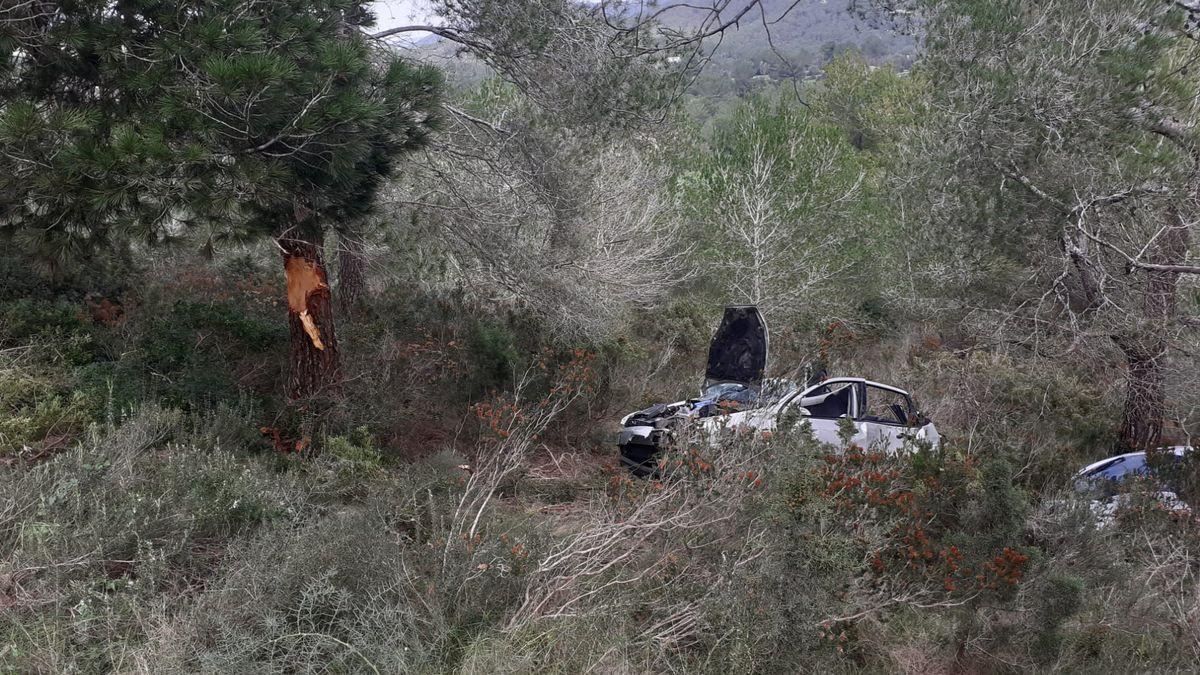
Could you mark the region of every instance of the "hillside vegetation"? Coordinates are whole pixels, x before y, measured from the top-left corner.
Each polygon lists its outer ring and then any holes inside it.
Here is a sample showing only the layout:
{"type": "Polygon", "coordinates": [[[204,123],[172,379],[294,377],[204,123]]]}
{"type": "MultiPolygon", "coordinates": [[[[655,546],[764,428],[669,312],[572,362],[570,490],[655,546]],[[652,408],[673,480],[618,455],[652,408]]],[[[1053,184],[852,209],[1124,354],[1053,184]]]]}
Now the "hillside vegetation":
{"type": "Polygon", "coordinates": [[[46,2],[0,7],[0,149],[12,168],[0,176],[0,636],[0,673],[1159,672],[1191,671],[1200,655],[1199,521],[1200,477],[1194,456],[1167,466],[1161,448],[1189,445],[1198,428],[1196,264],[1191,230],[1200,212],[1195,16],[1181,5],[1150,0],[855,3],[874,23],[833,2],[764,2],[775,48],[749,17],[739,28],[685,6],[652,25],[560,0],[442,2],[444,42],[489,68],[468,79],[377,40],[364,4],[345,0],[189,0],[181,5],[46,2]],[[842,441],[821,445],[798,423],[767,433],[679,434],[649,478],[635,478],[617,462],[618,419],[632,411],[697,395],[724,306],[755,304],[770,324],[769,377],[860,376],[910,390],[943,438],[892,452],[842,441]],[[1156,473],[1088,492],[1075,482],[1085,464],[1135,450],[1148,452],[1156,473]]]}

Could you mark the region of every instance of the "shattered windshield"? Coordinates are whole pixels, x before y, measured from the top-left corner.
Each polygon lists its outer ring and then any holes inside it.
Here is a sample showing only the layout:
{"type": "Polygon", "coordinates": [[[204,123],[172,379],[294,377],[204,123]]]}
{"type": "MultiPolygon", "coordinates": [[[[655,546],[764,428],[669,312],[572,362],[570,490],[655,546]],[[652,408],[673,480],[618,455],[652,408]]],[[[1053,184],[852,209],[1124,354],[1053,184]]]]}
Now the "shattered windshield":
{"type": "Polygon", "coordinates": [[[774,404],[798,390],[798,385],[793,381],[781,378],[765,379],[760,390],[738,383],[719,383],[706,389],[700,400],[701,406],[711,405],[726,411],[760,408],[774,404]]]}
{"type": "Polygon", "coordinates": [[[759,400],[759,405],[768,405],[776,403],[785,398],[798,391],[799,386],[795,381],[781,378],[773,378],[764,380],[759,400]]]}
{"type": "Polygon", "coordinates": [[[702,416],[708,416],[728,413],[755,407],[757,405],[758,393],[745,385],[736,383],[721,383],[710,387],[705,390],[705,394],[697,403],[697,409],[702,416]]]}
{"type": "Polygon", "coordinates": [[[705,389],[701,397],[702,399],[711,400],[717,400],[724,396],[745,390],[747,389],[746,385],[738,383],[725,382],[712,385],[705,389]]]}

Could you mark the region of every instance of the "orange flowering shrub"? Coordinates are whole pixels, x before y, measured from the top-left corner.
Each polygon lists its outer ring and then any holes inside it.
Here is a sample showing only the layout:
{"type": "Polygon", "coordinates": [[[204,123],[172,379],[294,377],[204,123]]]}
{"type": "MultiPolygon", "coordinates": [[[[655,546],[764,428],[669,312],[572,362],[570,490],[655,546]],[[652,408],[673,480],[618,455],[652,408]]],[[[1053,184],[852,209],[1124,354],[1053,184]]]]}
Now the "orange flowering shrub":
{"type": "Polygon", "coordinates": [[[869,553],[869,570],[877,579],[921,595],[923,603],[1009,592],[1023,579],[1030,557],[1007,545],[999,551],[989,550],[983,542],[972,542],[963,522],[963,513],[975,495],[971,487],[979,477],[978,465],[971,458],[955,459],[937,451],[920,452],[910,457],[897,457],[853,447],[843,454],[827,454],[819,471],[823,493],[856,529],[873,528],[883,536],[869,553]]]}
{"type": "MultiPolygon", "coordinates": [[[[580,393],[589,394],[595,392],[596,376],[594,368],[596,353],[580,348],[575,348],[569,351],[567,360],[558,366],[557,371],[556,383],[550,389],[550,395],[580,393]]],[[[547,370],[545,354],[539,362],[539,367],[543,370],[547,370]]]]}
{"type": "Polygon", "coordinates": [[[579,348],[570,350],[565,361],[551,369],[549,365],[551,354],[545,351],[511,394],[501,395],[493,394],[492,400],[476,403],[471,409],[477,420],[481,423],[485,437],[502,441],[511,437],[520,429],[533,429],[529,440],[534,440],[547,423],[565,408],[581,396],[595,392],[596,377],[593,364],[597,355],[579,348]],[[535,402],[524,401],[523,395],[538,385],[538,379],[544,380],[545,393],[535,402]]]}
{"type": "Polygon", "coordinates": [[[510,437],[512,428],[527,419],[526,413],[513,401],[498,401],[494,403],[482,402],[472,405],[472,411],[487,431],[496,438],[501,439],[510,437]]]}

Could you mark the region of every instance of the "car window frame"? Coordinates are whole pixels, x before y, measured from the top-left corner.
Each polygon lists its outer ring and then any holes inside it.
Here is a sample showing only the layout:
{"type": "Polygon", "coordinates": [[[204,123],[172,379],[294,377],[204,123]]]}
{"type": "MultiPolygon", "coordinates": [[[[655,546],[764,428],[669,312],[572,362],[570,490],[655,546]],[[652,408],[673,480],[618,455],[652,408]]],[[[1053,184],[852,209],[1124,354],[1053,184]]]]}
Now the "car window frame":
{"type": "Polygon", "coordinates": [[[855,419],[859,421],[898,428],[912,428],[918,426],[919,414],[912,396],[906,391],[886,385],[865,381],[860,383],[856,389],[861,388],[862,392],[861,400],[862,405],[855,419]],[[877,419],[867,419],[867,409],[870,399],[867,388],[876,388],[902,397],[905,403],[905,414],[910,418],[908,422],[890,422],[877,419]]]}
{"type": "Polygon", "coordinates": [[[848,380],[831,379],[798,390],[782,400],[777,406],[777,414],[782,414],[794,407],[803,408],[799,403],[802,399],[822,387],[843,384],[850,388],[850,399],[846,416],[833,418],[829,417],[814,417],[806,414],[805,419],[837,420],[846,418],[857,421],[859,416],[859,382],[848,380]]]}

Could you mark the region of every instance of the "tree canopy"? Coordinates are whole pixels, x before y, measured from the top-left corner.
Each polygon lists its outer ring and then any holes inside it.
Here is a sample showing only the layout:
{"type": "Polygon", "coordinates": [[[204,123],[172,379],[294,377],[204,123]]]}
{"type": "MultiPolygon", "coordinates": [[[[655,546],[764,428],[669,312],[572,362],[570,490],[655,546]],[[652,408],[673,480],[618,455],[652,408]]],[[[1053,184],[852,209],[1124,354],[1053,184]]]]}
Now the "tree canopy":
{"type": "Polygon", "coordinates": [[[182,226],[205,223],[224,235],[278,234],[308,211],[325,220],[369,208],[373,189],[387,173],[395,153],[419,145],[436,125],[439,74],[377,49],[360,31],[373,22],[364,2],[329,0],[266,3],[255,0],[199,0],[177,3],[137,1],[86,0],[79,2],[24,2],[0,11],[0,147],[13,169],[0,179],[0,220],[6,233],[16,235],[54,256],[82,251],[119,231],[152,240],[170,236],[182,226]]]}

